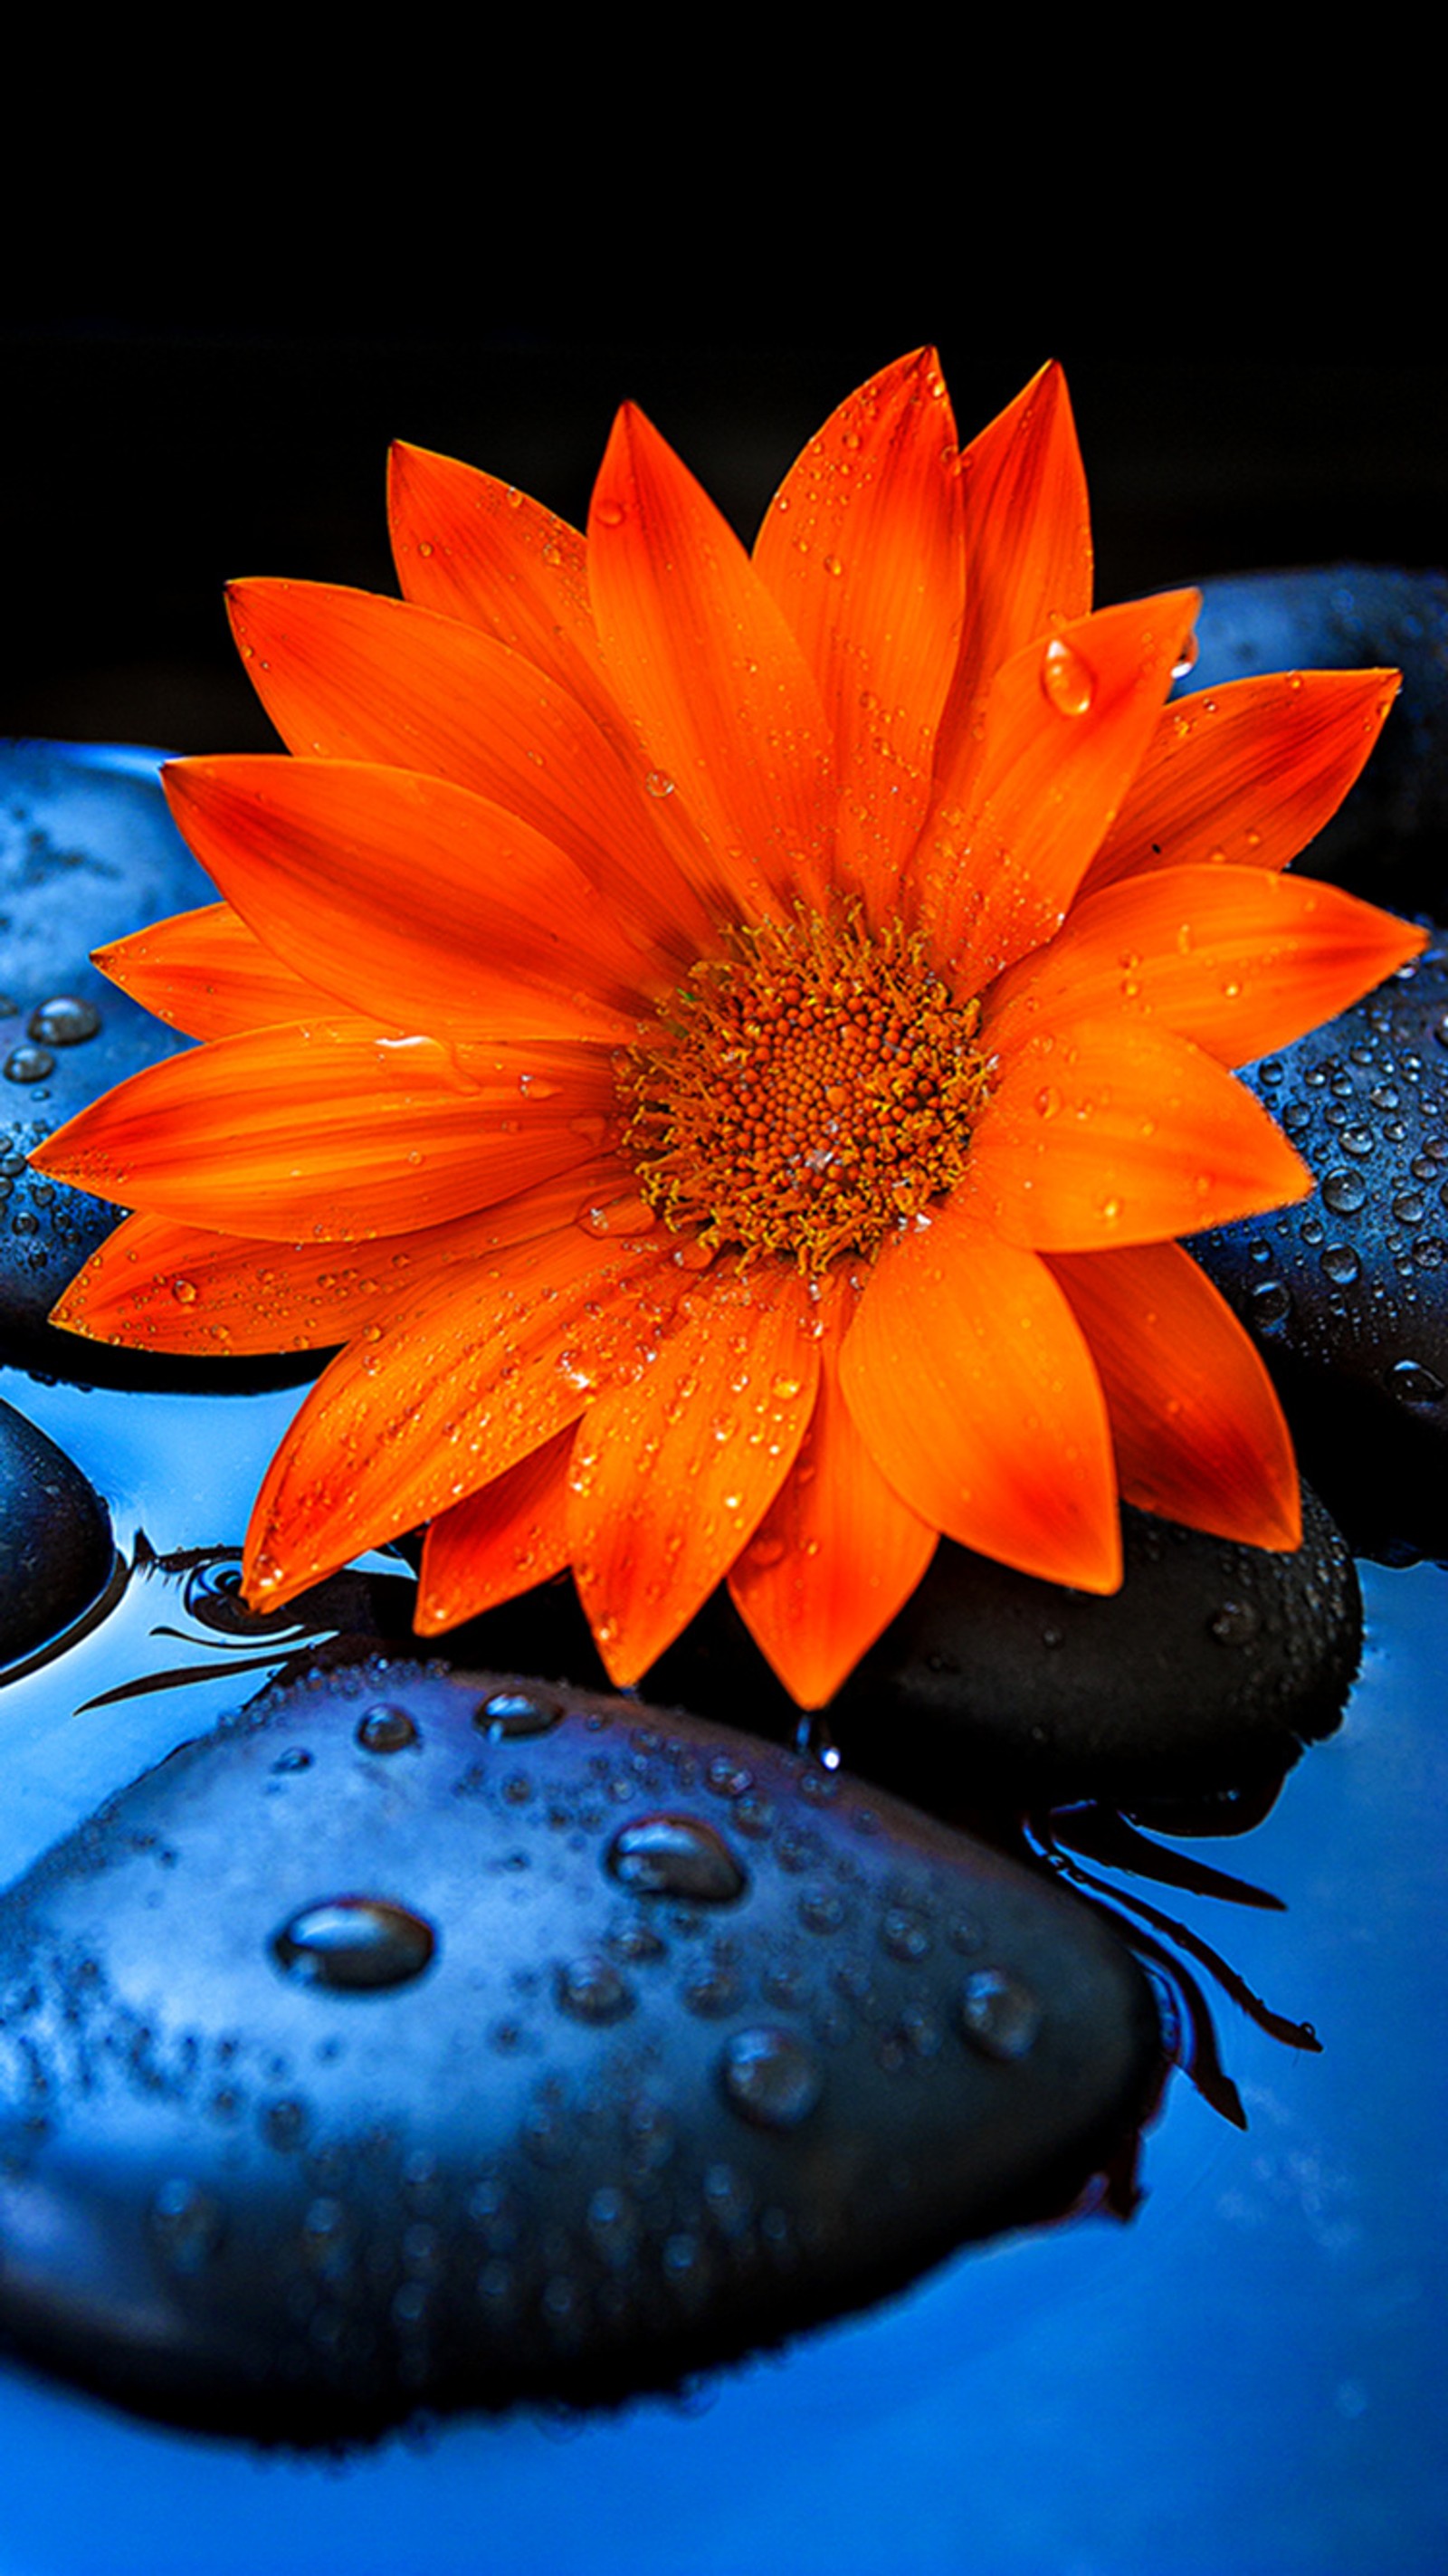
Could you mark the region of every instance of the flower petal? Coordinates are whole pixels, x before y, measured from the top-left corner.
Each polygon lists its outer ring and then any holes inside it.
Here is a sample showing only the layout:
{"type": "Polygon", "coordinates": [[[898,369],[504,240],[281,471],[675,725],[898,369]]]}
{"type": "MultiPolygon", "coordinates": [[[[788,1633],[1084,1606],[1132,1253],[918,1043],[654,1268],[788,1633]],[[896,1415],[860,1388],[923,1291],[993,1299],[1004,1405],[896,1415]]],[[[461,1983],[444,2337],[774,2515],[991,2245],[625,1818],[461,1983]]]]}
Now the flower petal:
{"type": "Polygon", "coordinates": [[[169,1024],[198,1039],[213,1039],[242,1033],[330,1009],[329,997],[277,958],[226,903],[166,919],[94,952],[94,961],[117,986],[169,1024]]]}
{"type": "Polygon", "coordinates": [[[1041,369],[1018,397],[962,453],[958,466],[964,509],[969,582],[959,656],[936,747],[939,773],[962,772],[969,759],[969,740],[990,682],[1000,665],[1050,628],[1086,616],[1091,608],[1093,563],[1086,484],[1063,372],[1054,362],[1041,369]]]}
{"type": "Polygon", "coordinates": [[[390,768],[246,755],[170,765],[162,778],[179,827],[236,909],[293,968],[353,1010],[370,1013],[390,1025],[470,1037],[588,1037],[627,1042],[644,1005],[640,958],[616,928],[610,909],[571,860],[524,821],[448,782],[390,768]]]}
{"type": "Polygon", "coordinates": [[[972,1140],[969,1178],[982,1210],[1010,1242],[1039,1251],[1081,1251],[1163,1240],[1281,1205],[1307,1195],[1315,1184],[1309,1171],[1253,1095],[1200,1049],[1168,1032],[1123,1018],[1065,1023],[1013,1046],[972,1140]]]}
{"type": "Polygon", "coordinates": [[[1399,688],[1398,673],[1372,671],[1279,673],[1247,678],[1173,702],[1163,710],[1141,769],[1083,882],[1083,891],[1095,891],[1127,874],[1200,861],[1281,869],[1330,819],[1367,760],[1399,688]]]}
{"type": "Polygon", "coordinates": [[[1174,1243],[1092,1254],[1052,1256],[1049,1263],[1086,1336],[1107,1397],[1122,1493],[1131,1501],[1168,1519],[1249,1545],[1289,1552],[1301,1544],[1300,1492],[1291,1440],[1269,1374],[1240,1324],[1190,1256],[1174,1243]]]}
{"type": "Polygon", "coordinates": [[[611,912],[653,956],[662,945],[686,968],[712,934],[709,917],[659,842],[657,801],[646,794],[642,762],[629,769],[575,697],[493,637],[422,608],[352,590],[303,583],[252,581],[230,586],[232,626],[266,710],[293,754],[415,770],[449,780],[515,814],[576,863],[609,898],[611,912]]]}
{"type": "Polygon", "coordinates": [[[814,677],[834,742],[840,785],[840,873],[844,883],[863,886],[876,919],[890,899],[927,808],[935,731],[956,664],[965,594],[962,513],[952,416],[934,351],[922,349],[880,373],[839,407],[790,471],[763,522],[754,550],[755,567],[790,623],[814,677]]]}
{"type": "Polygon", "coordinates": [[[569,1226],[483,1265],[464,1265],[426,1285],[384,1325],[375,1342],[354,1342],[333,1361],[301,1408],[267,1473],[248,1532],[245,1577],[248,1600],[278,1604],[362,1550],[433,1518],[530,1455],[583,1412],[597,1386],[646,1369],[655,1358],[687,1279],[651,1241],[600,1242],[569,1226]]]}
{"type": "Polygon", "coordinates": [[[1077,903],[1060,937],[1002,977],[990,1001],[990,1043],[1005,1054],[1032,1030],[1069,1017],[1148,1019],[1198,1044],[1226,1065],[1240,1065],[1289,1042],[1354,1001],[1422,949],[1427,934],[1326,884],[1246,868],[1194,866],[1129,877],[1077,903]]]}
{"type": "Polygon", "coordinates": [[[438,1515],[429,1526],[423,1550],[414,1627],[420,1635],[437,1634],[512,1598],[564,1569],[568,1561],[569,1462],[576,1432],[571,1424],[484,1488],[438,1515]]]}
{"type": "Polygon", "coordinates": [[[286,1025],[225,1040],[152,1065],[85,1110],[37,1149],[35,1168],[111,1199],[215,1231],[281,1242],[301,1236],[340,1241],[434,1225],[592,1162],[614,1103],[609,1060],[594,1050],[553,1046],[469,1051],[466,1072],[454,1052],[428,1037],[395,1037],[370,1021],[286,1025]]]}
{"type": "Polygon", "coordinates": [[[587,589],[585,539],[571,525],[524,494],[487,474],[429,451],[397,442],[389,458],[389,517],[399,582],[408,601],[476,626],[556,680],[600,719],[615,714],[603,677],[587,589]]]}
{"type": "Polygon", "coordinates": [[[843,1350],[840,1379],[851,1413],[877,1466],[921,1519],[983,1554],[1042,1578],[1105,1593],[1120,1586],[1121,1549],[1117,1491],[1105,1401],[1089,1351],[1066,1298],[1042,1260],[999,1239],[968,1205],[946,1203],[928,1226],[901,1237],[881,1255],[843,1350]]]}
{"type": "Polygon", "coordinates": [[[680,1313],[677,1329],[649,1370],[603,1396],[581,1425],[573,1453],[570,1550],[578,1589],[609,1673],[620,1685],[636,1680],[672,1641],[748,1543],[790,1469],[813,1410],[819,1374],[819,1347],[810,1332],[807,1291],[796,1273],[761,1268],[750,1277],[711,1279],[680,1313]]]}
{"type": "Polygon", "coordinates": [[[597,1161],[471,1216],[342,1252],[326,1241],[268,1242],[209,1231],[155,1215],[131,1215],[117,1227],[65,1291],[51,1320],[90,1338],[135,1348],[207,1356],[334,1348],[411,1301],[443,1273],[575,1222],[581,1209],[618,1191],[623,1174],[615,1163],[597,1161]]]}
{"type": "Polygon", "coordinates": [[[828,887],[835,802],[828,728],[813,678],[786,621],[731,529],[677,457],[639,411],[626,406],[617,419],[594,492],[589,525],[589,586],[609,679],[661,779],[673,783],[709,841],[714,873],[712,900],[720,920],[740,923],[776,913],[798,893],[818,903],[828,887]]]}
{"type": "Polygon", "coordinates": [[[921,844],[922,914],[939,962],[963,991],[979,991],[1008,965],[1056,933],[1088,865],[1143,758],[1197,603],[1196,592],[1181,592],[1113,608],[1031,643],[999,670],[986,703],[983,731],[962,802],[960,780],[946,772],[921,844]]]}
{"type": "Polygon", "coordinates": [[[839,1352],[859,1300],[848,1290],[828,1299],[818,1399],[793,1469],[728,1578],[732,1597],[764,1654],[801,1707],[820,1707],[831,1697],[920,1582],[936,1546],[937,1532],[906,1505],[878,1469],[844,1400],[839,1381],[839,1352]]]}

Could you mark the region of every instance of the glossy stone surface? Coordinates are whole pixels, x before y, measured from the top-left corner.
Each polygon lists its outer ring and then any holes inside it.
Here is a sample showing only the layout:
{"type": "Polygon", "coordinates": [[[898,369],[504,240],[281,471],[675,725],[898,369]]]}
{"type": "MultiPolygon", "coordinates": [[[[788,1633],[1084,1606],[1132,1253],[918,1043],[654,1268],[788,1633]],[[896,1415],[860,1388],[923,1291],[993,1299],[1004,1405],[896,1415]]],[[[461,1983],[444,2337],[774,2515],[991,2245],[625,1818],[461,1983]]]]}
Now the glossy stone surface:
{"type": "Polygon", "coordinates": [[[501,2405],[528,2391],[618,2395],[858,2303],[966,2237],[1064,2206],[1142,2112],[1158,2071],[1159,2028],[1141,1971],[1102,1922],[1047,1881],[837,1774],[729,1733],[622,1700],[375,1662],[315,1677],[175,1754],[52,1852],[0,1904],[0,2332],[31,2358],[148,2412],[300,2439],[366,2430],[419,2406],[501,2405]],[[649,1870],[631,1881],[615,1863],[646,1847],[649,1870]]]}
{"type": "Polygon", "coordinates": [[[1345,564],[1205,581],[1197,630],[1200,657],[1176,694],[1199,691],[1236,678],[1281,670],[1395,668],[1402,673],[1402,688],[1366,770],[1340,809],[1296,863],[1300,873],[1331,878],[1400,911],[1448,909],[1448,580],[1442,573],[1416,573],[1380,566],[1345,564]]]}
{"type": "Polygon", "coordinates": [[[1438,1553],[1448,1541],[1448,958],[1441,933],[1425,955],[1324,1028],[1246,1070],[1245,1076],[1317,1175],[1316,1194],[1290,1208],[1200,1237],[1191,1247],[1253,1334],[1277,1377],[1312,1473],[1355,1541],[1438,1553]]]}
{"type": "Polygon", "coordinates": [[[77,1466],[49,1439],[8,1404],[0,1403],[0,1665],[20,1659],[79,1618],[105,1586],[115,1560],[106,1508],[77,1466]]]}

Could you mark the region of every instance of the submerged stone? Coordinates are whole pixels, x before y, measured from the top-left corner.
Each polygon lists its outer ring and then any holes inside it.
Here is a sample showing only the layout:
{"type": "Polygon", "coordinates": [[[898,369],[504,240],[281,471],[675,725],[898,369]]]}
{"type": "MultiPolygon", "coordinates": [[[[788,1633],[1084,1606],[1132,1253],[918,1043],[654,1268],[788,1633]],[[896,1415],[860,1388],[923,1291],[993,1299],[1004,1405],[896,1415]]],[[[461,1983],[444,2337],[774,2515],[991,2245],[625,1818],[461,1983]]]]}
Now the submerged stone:
{"type": "Polygon", "coordinates": [[[106,1508],[79,1468],[49,1439],[9,1405],[0,1403],[0,1665],[16,1662],[71,1625],[102,1592],[116,1560],[106,1508]]]}
{"type": "Polygon", "coordinates": [[[1299,873],[1327,877],[1402,911],[1426,908],[1442,917],[1448,903],[1448,579],[1442,574],[1348,564],[1205,581],[1197,628],[1199,659],[1176,693],[1200,692],[1233,679],[1296,669],[1399,669],[1401,690],[1366,769],[1340,809],[1295,864],[1299,873]]]}
{"type": "Polygon", "coordinates": [[[529,2393],[617,2398],[858,2304],[970,2236],[1063,2209],[1130,2134],[1159,2073],[1159,2028],[1144,1976],[1110,1930],[1048,1880],[804,1758],[632,1702],[552,1688],[553,1725],[516,1737],[479,1730],[479,1708],[540,1686],[377,1662],[310,1676],[147,1773],[0,1901],[0,2334],[29,2359],[159,2416],[296,2441],[360,2433],[417,2409],[504,2404],[529,2393]]]}
{"type": "Polygon", "coordinates": [[[1273,1215],[1246,1220],[1197,1239],[1191,1249],[1255,1337],[1281,1388],[1307,1467],[1356,1544],[1434,1554],[1448,1545],[1448,956],[1441,933],[1431,949],[1334,1021],[1243,1074],[1311,1167],[1319,1184],[1313,1196],[1273,1215]]]}

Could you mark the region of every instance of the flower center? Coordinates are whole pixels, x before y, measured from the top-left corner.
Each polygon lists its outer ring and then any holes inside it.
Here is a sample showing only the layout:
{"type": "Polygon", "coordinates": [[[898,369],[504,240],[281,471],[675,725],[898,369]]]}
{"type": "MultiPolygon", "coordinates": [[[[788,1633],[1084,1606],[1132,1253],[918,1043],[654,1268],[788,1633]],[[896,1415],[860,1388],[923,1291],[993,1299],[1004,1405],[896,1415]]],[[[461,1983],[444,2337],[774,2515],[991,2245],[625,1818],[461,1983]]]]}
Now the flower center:
{"type": "Polygon", "coordinates": [[[872,935],[856,909],[833,923],[801,909],[790,924],[737,930],[729,941],[734,954],[694,965],[685,984],[659,1006],[660,1033],[621,1057],[618,1082],[628,1121],[625,1139],[643,1199],[674,1229],[695,1228],[706,1248],[790,1256],[810,1276],[841,1252],[873,1256],[883,1240],[964,1175],[973,1123],[990,1092],[990,1069],[978,1042],[979,1001],[956,1002],[924,956],[921,942],[894,923],[872,935]]]}

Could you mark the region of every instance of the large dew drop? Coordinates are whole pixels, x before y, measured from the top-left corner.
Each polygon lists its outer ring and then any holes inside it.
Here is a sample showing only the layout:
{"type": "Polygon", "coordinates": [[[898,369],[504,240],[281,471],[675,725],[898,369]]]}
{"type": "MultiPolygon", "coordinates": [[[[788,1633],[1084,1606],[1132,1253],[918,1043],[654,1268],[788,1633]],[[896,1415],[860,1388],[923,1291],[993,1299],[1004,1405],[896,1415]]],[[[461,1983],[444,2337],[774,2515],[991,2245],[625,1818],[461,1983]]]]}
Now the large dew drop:
{"type": "Polygon", "coordinates": [[[339,1992],[381,1992],[416,1979],[429,1965],[437,1948],[434,1930],[422,1917],[390,1899],[345,1894],[301,1909],[277,1932],[270,1947],[277,1964],[294,1978],[339,1992]]]}
{"type": "Polygon", "coordinates": [[[692,1902],[728,1903],[739,1899],[747,1884],[746,1874],[721,1836],[707,1823],[690,1817],[656,1814],[628,1823],[614,1836],[606,1857],[606,1867],[620,1883],[640,1893],[661,1894],[692,1902]]]}

